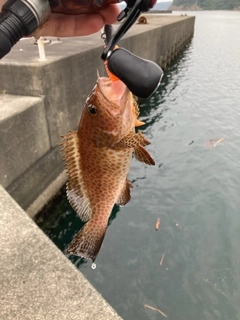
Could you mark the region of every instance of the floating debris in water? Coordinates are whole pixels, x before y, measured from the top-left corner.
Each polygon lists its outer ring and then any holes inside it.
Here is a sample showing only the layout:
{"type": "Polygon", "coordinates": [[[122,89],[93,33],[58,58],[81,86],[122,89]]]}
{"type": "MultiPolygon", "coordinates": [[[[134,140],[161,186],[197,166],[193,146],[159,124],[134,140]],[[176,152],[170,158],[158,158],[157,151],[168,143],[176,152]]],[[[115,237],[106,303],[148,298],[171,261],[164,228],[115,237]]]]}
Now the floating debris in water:
{"type": "Polygon", "coordinates": [[[163,253],[163,254],[160,261],[160,267],[162,265],[165,255],[165,253],[163,253]]]}
{"type": "Polygon", "coordinates": [[[187,228],[183,227],[178,223],[176,223],[176,227],[178,227],[178,228],[183,230],[185,231],[189,230],[187,228]]]}
{"type": "Polygon", "coordinates": [[[167,317],[167,315],[159,309],[153,307],[146,304],[144,304],[144,308],[148,308],[155,311],[159,312],[163,317],[167,317]]]}
{"type": "Polygon", "coordinates": [[[92,263],[91,267],[93,270],[96,269],[96,264],[94,263],[92,263]]]}
{"type": "Polygon", "coordinates": [[[208,279],[204,279],[202,280],[209,284],[217,291],[223,295],[228,298],[228,297],[224,292],[217,288],[215,284],[211,283],[208,279]]]}
{"type": "Polygon", "coordinates": [[[205,144],[206,147],[210,147],[215,148],[217,145],[218,144],[224,140],[225,140],[225,137],[218,139],[212,139],[208,140],[205,144]]]}
{"type": "Polygon", "coordinates": [[[155,228],[157,231],[160,225],[160,218],[158,218],[156,224],[155,223],[155,228]]]}
{"type": "Polygon", "coordinates": [[[225,138],[224,137],[215,142],[215,144],[213,146],[214,149],[218,143],[222,142],[225,138]]]}

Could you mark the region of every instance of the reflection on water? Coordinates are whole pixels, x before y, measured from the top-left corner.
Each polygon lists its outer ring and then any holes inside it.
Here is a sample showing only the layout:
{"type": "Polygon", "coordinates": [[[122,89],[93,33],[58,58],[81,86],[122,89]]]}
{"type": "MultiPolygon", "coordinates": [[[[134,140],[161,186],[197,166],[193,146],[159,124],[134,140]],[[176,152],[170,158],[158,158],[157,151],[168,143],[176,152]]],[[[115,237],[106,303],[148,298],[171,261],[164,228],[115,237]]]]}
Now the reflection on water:
{"type": "MultiPolygon", "coordinates": [[[[91,263],[70,255],[71,260],[124,319],[129,320],[161,319],[163,316],[156,311],[144,307],[144,303],[159,309],[167,315],[168,319],[181,320],[240,320],[240,188],[239,184],[240,178],[240,92],[239,88],[240,78],[240,36],[240,12],[202,12],[193,13],[197,15],[194,38],[183,53],[169,68],[158,91],[148,102],[141,101],[141,120],[147,122],[141,129],[152,143],[148,148],[156,162],[155,167],[150,167],[133,160],[129,178],[134,185],[131,202],[123,208],[114,207],[106,237],[96,262],[98,268],[91,270],[91,263]],[[209,140],[216,140],[225,138],[214,148],[209,145],[209,140]],[[155,224],[158,218],[162,219],[159,230],[155,231],[155,224]],[[164,253],[165,255],[161,266],[159,261],[164,253]]],[[[65,251],[74,235],[83,226],[68,204],[63,194],[54,204],[47,219],[43,215],[38,218],[38,223],[61,250],[65,251]]]]}

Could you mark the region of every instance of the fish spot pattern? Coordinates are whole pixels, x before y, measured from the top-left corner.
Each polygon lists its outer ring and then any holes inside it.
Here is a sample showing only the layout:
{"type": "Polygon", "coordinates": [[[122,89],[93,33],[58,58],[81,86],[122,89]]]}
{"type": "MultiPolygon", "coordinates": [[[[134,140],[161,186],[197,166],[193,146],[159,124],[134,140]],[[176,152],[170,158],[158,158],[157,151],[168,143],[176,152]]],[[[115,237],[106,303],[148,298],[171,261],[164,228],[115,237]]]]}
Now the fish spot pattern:
{"type": "Polygon", "coordinates": [[[106,82],[108,87],[105,95],[101,90],[101,81],[98,80],[97,84],[88,97],[82,113],[77,133],[73,131],[69,134],[64,136],[63,149],[64,153],[64,157],[69,178],[67,186],[67,195],[70,203],[83,221],[88,221],[82,228],[74,238],[69,247],[68,252],[79,256],[92,259],[94,261],[99,251],[106,232],[109,217],[115,203],[123,206],[131,199],[130,190],[133,186],[127,178],[130,167],[133,151],[138,160],[152,165],[154,161],[144,147],[150,143],[141,132],[135,133],[135,125],[139,110],[132,95],[123,83],[114,83],[114,90],[111,91],[111,81],[106,82]],[[118,88],[122,88],[122,97],[119,97],[118,88]],[[119,100],[115,100],[117,96],[119,100]]]}

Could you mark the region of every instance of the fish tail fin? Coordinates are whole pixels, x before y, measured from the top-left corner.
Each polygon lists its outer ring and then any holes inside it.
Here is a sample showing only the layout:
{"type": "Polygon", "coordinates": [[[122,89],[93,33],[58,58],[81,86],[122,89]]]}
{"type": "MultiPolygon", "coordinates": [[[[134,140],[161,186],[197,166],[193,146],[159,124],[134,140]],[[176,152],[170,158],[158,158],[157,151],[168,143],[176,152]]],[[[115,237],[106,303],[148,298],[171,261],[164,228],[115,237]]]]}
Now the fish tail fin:
{"type": "Polygon", "coordinates": [[[102,226],[98,224],[92,219],[90,219],[77,234],[72,241],[69,246],[67,253],[86,258],[95,261],[100,249],[106,232],[107,226],[108,225],[102,226]]]}

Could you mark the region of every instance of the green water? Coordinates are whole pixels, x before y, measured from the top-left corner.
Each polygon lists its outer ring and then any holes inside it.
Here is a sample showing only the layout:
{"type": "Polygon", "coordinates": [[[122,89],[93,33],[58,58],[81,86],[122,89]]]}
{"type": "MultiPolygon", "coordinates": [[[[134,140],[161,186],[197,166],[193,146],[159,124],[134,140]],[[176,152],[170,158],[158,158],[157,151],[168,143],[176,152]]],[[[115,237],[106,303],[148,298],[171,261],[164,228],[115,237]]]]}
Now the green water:
{"type": "MultiPolygon", "coordinates": [[[[122,208],[115,206],[110,220],[110,224],[96,263],[98,267],[92,271],[90,262],[72,256],[68,257],[125,320],[165,319],[156,311],[144,308],[144,303],[159,309],[171,320],[240,320],[240,314],[240,12],[223,12],[196,12],[187,14],[196,15],[195,34],[193,39],[176,61],[174,61],[165,74],[161,87],[149,101],[141,103],[141,120],[147,123],[141,128],[143,132],[152,143],[148,148],[156,162],[155,167],[150,167],[133,160],[129,176],[134,186],[131,202],[122,208]],[[209,140],[216,141],[221,138],[226,138],[213,148],[209,140]],[[159,230],[155,231],[155,224],[158,218],[162,218],[159,230]],[[165,254],[162,266],[159,260],[165,254]]],[[[63,192],[46,211],[37,217],[37,223],[62,251],[66,250],[74,235],[83,226],[70,207],[63,192]]]]}

